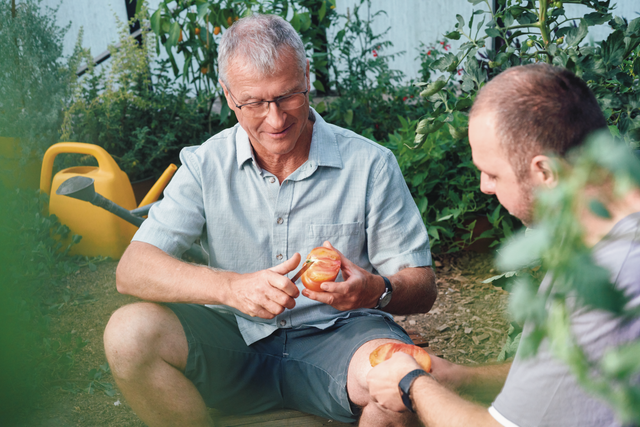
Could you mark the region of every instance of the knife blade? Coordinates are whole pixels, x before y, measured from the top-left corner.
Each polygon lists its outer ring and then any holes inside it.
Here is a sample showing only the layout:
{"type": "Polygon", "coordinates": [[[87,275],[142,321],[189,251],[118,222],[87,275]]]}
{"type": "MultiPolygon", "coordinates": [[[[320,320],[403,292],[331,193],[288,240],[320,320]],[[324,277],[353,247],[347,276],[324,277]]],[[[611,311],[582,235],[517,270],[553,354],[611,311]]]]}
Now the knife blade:
{"type": "Polygon", "coordinates": [[[296,274],[291,280],[294,284],[307,270],[314,262],[314,260],[306,260],[303,266],[296,274]]]}

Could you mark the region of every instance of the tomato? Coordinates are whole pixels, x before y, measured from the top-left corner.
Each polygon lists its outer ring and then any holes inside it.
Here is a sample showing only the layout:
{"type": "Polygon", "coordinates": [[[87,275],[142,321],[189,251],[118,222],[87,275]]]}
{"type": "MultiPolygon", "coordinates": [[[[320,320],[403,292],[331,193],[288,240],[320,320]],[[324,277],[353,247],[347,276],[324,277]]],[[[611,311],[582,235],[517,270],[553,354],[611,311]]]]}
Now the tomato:
{"type": "Polygon", "coordinates": [[[378,347],[370,354],[369,358],[371,366],[374,367],[378,364],[392,357],[393,354],[397,352],[402,352],[411,356],[416,360],[423,370],[427,372],[431,372],[431,359],[428,353],[422,348],[415,345],[400,343],[387,343],[378,347]]]}
{"type": "Polygon", "coordinates": [[[334,281],[340,270],[341,265],[340,256],[335,250],[323,247],[316,247],[307,255],[307,260],[313,260],[314,262],[309,268],[301,277],[302,282],[305,287],[313,291],[322,292],[320,285],[325,282],[330,281],[334,281]]]}

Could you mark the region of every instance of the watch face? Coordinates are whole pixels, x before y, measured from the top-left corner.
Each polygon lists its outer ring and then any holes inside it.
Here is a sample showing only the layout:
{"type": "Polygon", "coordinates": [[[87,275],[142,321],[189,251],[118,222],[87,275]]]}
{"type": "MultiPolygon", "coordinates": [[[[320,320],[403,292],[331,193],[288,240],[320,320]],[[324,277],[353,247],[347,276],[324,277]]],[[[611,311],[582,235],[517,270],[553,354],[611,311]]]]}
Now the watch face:
{"type": "Polygon", "coordinates": [[[390,303],[392,297],[392,293],[390,292],[386,292],[381,298],[379,303],[379,307],[382,308],[389,304],[389,301],[390,303]]]}

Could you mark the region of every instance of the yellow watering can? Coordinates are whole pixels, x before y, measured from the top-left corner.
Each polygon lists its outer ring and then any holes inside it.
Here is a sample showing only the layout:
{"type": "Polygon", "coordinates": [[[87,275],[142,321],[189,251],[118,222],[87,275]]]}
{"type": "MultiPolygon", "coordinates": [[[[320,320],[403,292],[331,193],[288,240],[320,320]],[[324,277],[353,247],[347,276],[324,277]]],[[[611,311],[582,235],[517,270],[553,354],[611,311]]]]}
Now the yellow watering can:
{"type": "MultiPolygon", "coordinates": [[[[71,142],[63,142],[51,146],[44,155],[40,180],[40,190],[49,196],[49,213],[56,215],[62,224],[68,225],[72,234],[82,235],[82,240],[71,248],[70,253],[88,256],[108,256],[114,259],[119,259],[129,244],[137,229],[136,226],[101,208],[85,202],[56,194],[60,185],[72,177],[81,176],[93,179],[96,192],[125,209],[130,210],[136,208],[135,196],[127,174],[121,170],[111,156],[102,147],[91,144],[71,142]],[[96,158],[98,166],[80,166],[63,169],[52,178],[53,166],[56,155],[70,153],[90,155],[96,158]]],[[[140,203],[140,207],[155,202],[177,169],[175,165],[171,164],[140,203]]]]}

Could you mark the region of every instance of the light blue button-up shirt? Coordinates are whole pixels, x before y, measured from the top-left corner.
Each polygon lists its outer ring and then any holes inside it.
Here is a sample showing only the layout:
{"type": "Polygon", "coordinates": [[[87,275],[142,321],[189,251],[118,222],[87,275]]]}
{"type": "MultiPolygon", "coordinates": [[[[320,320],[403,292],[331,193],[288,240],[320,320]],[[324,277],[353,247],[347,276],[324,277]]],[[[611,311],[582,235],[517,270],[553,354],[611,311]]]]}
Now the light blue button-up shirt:
{"type": "MultiPolygon", "coordinates": [[[[327,123],[314,111],[315,121],[308,160],[282,182],[256,163],[247,133],[239,124],[214,136],[200,146],[184,148],[181,153],[181,166],[166,189],[162,202],[154,206],[133,240],[149,243],[173,255],[180,255],[199,238],[209,254],[210,266],[240,273],[249,273],[269,268],[279,264],[298,252],[304,257],[327,239],[350,260],[365,270],[391,276],[404,268],[432,265],[427,232],[392,152],[376,143],[345,129],[327,123]]],[[[345,312],[299,295],[295,306],[272,319],[254,318],[228,306],[210,306],[235,313],[244,341],[249,345],[269,335],[279,328],[294,328],[304,326],[327,328],[339,318],[348,317],[355,312],[365,315],[389,315],[379,310],[361,309],[345,312]]]]}

